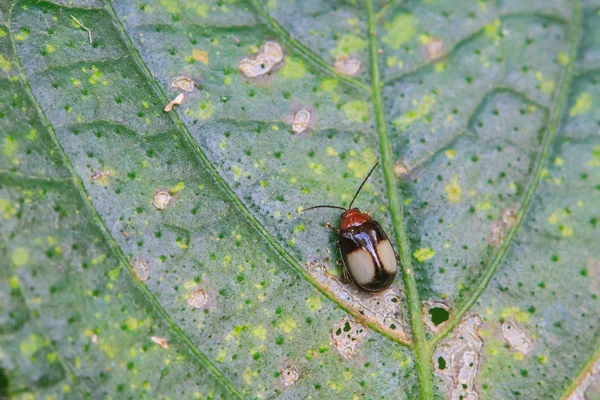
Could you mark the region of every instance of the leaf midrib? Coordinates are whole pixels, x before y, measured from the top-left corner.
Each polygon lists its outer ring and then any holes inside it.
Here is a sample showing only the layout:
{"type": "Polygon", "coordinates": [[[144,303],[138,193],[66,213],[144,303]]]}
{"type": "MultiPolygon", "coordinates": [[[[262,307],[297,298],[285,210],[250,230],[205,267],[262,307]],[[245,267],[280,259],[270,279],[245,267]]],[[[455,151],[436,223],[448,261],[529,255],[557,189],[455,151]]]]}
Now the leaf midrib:
{"type": "Polygon", "coordinates": [[[394,158],[389,137],[382,96],[379,69],[379,47],[378,43],[376,15],[373,8],[372,0],[365,0],[365,4],[367,13],[372,95],[380,146],[381,160],[385,183],[387,188],[388,202],[396,240],[401,260],[404,285],[406,292],[413,339],[413,351],[415,355],[421,398],[427,400],[433,398],[433,385],[431,376],[432,372],[430,358],[427,349],[424,324],[421,317],[421,305],[414,275],[409,241],[404,225],[401,195],[396,183],[396,178],[393,170],[394,158]]]}

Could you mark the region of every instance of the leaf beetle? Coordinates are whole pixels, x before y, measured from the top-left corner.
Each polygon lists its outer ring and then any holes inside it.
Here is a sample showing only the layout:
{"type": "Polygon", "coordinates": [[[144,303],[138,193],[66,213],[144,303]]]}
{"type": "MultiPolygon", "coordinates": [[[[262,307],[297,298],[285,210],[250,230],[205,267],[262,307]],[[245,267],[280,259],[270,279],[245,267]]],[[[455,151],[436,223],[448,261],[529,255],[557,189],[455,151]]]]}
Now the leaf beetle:
{"type": "Polygon", "coordinates": [[[393,248],[388,236],[378,222],[365,213],[361,212],[358,208],[352,208],[353,203],[368,179],[379,163],[377,161],[359,187],[348,208],[328,205],[320,205],[307,208],[303,211],[319,208],[332,208],[344,210],[340,218],[341,222],[339,230],[329,224],[325,225],[340,235],[338,245],[344,269],[344,278],[346,282],[352,281],[363,290],[374,292],[380,291],[389,287],[396,276],[399,257],[393,248]]]}

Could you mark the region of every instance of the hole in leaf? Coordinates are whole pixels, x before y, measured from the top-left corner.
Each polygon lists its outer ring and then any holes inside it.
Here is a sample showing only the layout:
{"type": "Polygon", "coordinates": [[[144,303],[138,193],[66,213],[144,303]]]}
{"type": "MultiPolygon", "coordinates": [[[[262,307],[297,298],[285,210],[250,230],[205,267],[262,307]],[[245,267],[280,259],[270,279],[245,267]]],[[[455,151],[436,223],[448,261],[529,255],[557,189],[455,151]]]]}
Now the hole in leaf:
{"type": "Polygon", "coordinates": [[[441,370],[445,370],[446,366],[446,361],[443,357],[439,356],[437,362],[438,360],[438,369],[441,370]]]}
{"type": "Polygon", "coordinates": [[[429,314],[430,312],[432,322],[437,326],[445,322],[449,319],[449,312],[443,308],[439,307],[429,308],[429,314]]]}

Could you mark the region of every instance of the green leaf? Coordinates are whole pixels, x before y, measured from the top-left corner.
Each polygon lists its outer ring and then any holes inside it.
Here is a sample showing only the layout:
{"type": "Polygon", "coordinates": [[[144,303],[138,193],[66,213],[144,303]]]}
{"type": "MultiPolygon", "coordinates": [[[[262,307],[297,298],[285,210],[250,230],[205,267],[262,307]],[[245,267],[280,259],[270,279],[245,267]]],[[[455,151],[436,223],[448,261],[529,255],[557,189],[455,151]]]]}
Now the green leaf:
{"type": "Polygon", "coordinates": [[[229,0],[211,2],[151,0],[114,2],[97,0],[55,1],[20,0],[0,3],[0,324],[0,393],[17,398],[360,398],[565,398],[597,394],[595,366],[600,357],[598,281],[600,274],[600,140],[598,6],[574,1],[437,2],[229,0]],[[343,283],[335,234],[322,225],[338,223],[339,212],[325,209],[302,213],[309,206],[323,204],[346,206],[376,160],[382,162],[354,203],[380,222],[399,250],[401,271],[392,288],[376,295],[343,283]],[[169,113],[164,106],[177,98],[169,113]]]}

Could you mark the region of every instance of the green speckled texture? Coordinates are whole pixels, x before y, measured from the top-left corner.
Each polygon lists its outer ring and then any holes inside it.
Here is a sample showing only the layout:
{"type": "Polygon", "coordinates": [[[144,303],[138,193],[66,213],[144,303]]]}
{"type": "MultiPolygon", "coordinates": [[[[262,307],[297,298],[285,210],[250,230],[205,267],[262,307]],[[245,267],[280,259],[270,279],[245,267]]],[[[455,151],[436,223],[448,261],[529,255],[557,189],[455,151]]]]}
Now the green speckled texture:
{"type": "Polygon", "coordinates": [[[415,399],[450,398],[452,389],[429,361],[437,344],[455,340],[452,328],[431,333],[408,308],[428,301],[446,304],[453,329],[468,312],[483,318],[478,334],[483,342],[474,388],[483,399],[567,398],[587,375],[590,363],[599,358],[600,284],[600,3],[560,0],[450,1],[220,0],[86,0],[60,1],[0,0],[0,397],[58,399],[82,398],[415,399]],[[347,206],[360,182],[381,154],[380,139],[390,140],[391,152],[365,186],[355,205],[378,219],[396,245],[414,257],[400,264],[416,285],[414,292],[400,273],[393,286],[396,326],[360,311],[370,298],[327,287],[310,268],[317,265],[341,277],[336,237],[323,223],[339,224],[339,211],[323,209],[302,215],[301,209],[320,204],[347,206]],[[263,77],[248,78],[237,68],[241,59],[254,57],[267,40],[279,43],[285,59],[263,77]],[[368,332],[347,358],[338,352],[336,328],[347,320],[368,332]],[[514,320],[533,344],[525,355],[507,346],[499,327],[505,320],[514,320]],[[306,132],[293,135],[292,122],[298,109],[311,112],[306,132]],[[335,63],[349,59],[361,63],[354,76],[342,75],[335,63]],[[171,86],[175,77],[187,77],[196,84],[191,93],[171,86]],[[184,101],[167,114],[162,108],[182,92],[184,101]],[[170,198],[163,210],[156,209],[157,192],[170,198]],[[299,375],[288,385],[282,375],[291,369],[299,375]],[[403,209],[388,200],[390,191],[397,193],[403,209]],[[416,323],[425,333],[410,334],[416,323]],[[386,174],[395,165],[392,185],[386,174]]]}

